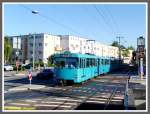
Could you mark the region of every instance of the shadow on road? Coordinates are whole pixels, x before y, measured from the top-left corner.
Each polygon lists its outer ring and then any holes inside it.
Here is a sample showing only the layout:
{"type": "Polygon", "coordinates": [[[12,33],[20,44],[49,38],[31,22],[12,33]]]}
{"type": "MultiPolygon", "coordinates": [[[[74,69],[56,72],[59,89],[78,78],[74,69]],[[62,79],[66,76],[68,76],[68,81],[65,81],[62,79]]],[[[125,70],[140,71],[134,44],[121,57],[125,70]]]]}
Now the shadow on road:
{"type": "MultiPolygon", "coordinates": [[[[51,86],[55,84],[54,81],[55,83],[54,78],[44,79],[37,79],[36,77],[32,77],[32,84],[34,84],[39,85],[37,84],[42,85],[51,86]]],[[[30,83],[28,77],[26,78],[27,77],[19,79],[15,79],[4,81],[10,83],[15,83],[13,84],[17,83],[24,84],[29,84],[30,83]]]]}

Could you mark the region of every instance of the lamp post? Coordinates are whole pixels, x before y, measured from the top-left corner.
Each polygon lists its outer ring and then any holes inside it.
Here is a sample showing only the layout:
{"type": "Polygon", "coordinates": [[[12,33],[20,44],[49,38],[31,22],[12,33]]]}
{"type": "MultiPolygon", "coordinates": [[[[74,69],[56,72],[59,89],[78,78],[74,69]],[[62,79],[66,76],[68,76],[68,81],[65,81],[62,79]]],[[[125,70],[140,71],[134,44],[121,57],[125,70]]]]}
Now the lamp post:
{"type": "Polygon", "coordinates": [[[33,36],[33,62],[32,60],[33,64],[33,69],[32,69],[34,72],[34,68],[35,58],[35,33],[33,36]]]}
{"type": "Polygon", "coordinates": [[[143,67],[143,60],[144,56],[143,56],[145,45],[145,40],[141,35],[138,39],[137,37],[137,45],[138,59],[138,70],[139,68],[138,72],[141,79],[143,79],[144,72],[143,67]]]}
{"type": "MultiPolygon", "coordinates": [[[[32,59],[33,65],[33,69],[31,70],[34,70],[35,57],[35,32],[33,35],[33,61],[32,59]]],[[[35,14],[39,14],[39,12],[35,10],[34,11],[33,9],[32,14],[37,15],[35,14]]]]}

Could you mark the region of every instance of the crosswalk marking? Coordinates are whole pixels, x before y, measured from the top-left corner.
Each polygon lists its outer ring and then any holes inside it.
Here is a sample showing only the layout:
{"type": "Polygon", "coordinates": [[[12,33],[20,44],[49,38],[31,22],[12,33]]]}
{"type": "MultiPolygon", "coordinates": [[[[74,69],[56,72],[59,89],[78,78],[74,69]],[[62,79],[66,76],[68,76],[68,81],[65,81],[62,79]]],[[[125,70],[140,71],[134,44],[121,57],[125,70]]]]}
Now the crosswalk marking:
{"type": "Polygon", "coordinates": [[[58,107],[69,108],[73,106],[68,105],[62,105],[58,107]]]}
{"type": "Polygon", "coordinates": [[[36,104],[33,106],[46,106],[53,107],[60,106],[58,105],[54,104],[56,105],[52,104],[36,104]]]}
{"type": "Polygon", "coordinates": [[[99,103],[103,104],[107,102],[102,101],[98,101],[88,100],[85,102],[90,103],[99,103]]]}
{"type": "Polygon", "coordinates": [[[67,102],[63,104],[72,105],[76,105],[78,103],[73,103],[67,102]]]}
{"type": "Polygon", "coordinates": [[[9,104],[14,105],[25,106],[30,106],[30,104],[17,103],[11,103],[9,104]]]}
{"type": "Polygon", "coordinates": [[[60,104],[64,102],[59,101],[43,101],[40,103],[53,103],[60,104]]]}
{"type": "Polygon", "coordinates": [[[37,102],[39,101],[31,100],[25,100],[25,102],[37,102]]]}
{"type": "Polygon", "coordinates": [[[90,98],[88,99],[95,100],[103,100],[104,101],[108,99],[103,98],[90,98]]]}

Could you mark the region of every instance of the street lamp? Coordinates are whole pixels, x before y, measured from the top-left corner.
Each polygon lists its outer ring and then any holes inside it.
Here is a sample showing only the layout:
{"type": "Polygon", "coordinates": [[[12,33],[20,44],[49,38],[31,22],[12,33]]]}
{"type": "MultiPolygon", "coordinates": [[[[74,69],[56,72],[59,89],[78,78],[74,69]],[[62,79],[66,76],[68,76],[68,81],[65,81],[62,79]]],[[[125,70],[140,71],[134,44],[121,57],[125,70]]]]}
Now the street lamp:
{"type": "Polygon", "coordinates": [[[142,36],[138,38],[137,39],[137,44],[138,58],[139,72],[139,74],[141,78],[142,80],[143,78],[144,73],[143,68],[143,60],[144,56],[143,56],[145,45],[145,40],[142,36]]]}
{"type": "MultiPolygon", "coordinates": [[[[33,62],[32,60],[33,64],[33,69],[31,70],[35,70],[34,69],[35,57],[34,59],[35,55],[35,33],[33,36],[33,62]]],[[[40,13],[36,10],[32,10],[32,14],[36,14],[35,15],[40,13]]]]}

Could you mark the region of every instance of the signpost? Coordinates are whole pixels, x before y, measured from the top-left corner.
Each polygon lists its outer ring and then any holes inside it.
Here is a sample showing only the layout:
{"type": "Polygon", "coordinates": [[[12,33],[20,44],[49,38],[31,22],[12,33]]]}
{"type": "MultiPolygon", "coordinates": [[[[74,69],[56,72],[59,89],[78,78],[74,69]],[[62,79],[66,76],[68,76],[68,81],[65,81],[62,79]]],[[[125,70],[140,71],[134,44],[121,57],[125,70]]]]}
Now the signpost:
{"type": "Polygon", "coordinates": [[[28,77],[30,82],[30,89],[31,87],[32,75],[31,71],[29,71],[29,72],[29,73],[28,77]]]}
{"type": "Polygon", "coordinates": [[[17,70],[16,73],[18,73],[19,63],[19,61],[16,61],[16,66],[17,70]]]}

